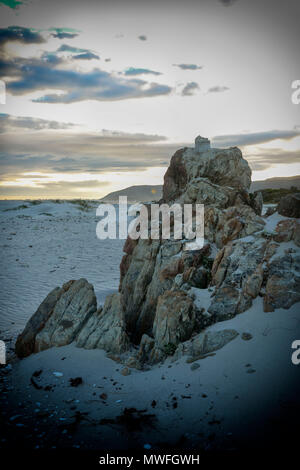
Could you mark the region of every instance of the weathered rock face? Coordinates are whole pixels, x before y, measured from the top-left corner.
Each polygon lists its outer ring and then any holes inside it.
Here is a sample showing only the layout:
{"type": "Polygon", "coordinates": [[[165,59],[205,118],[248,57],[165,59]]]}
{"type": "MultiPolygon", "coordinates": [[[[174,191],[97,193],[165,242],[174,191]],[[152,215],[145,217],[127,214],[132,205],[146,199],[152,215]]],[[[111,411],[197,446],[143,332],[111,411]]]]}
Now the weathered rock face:
{"type": "Polygon", "coordinates": [[[263,219],[254,213],[251,207],[244,205],[240,205],[228,208],[219,215],[216,227],[214,240],[219,248],[226,245],[229,242],[238,238],[242,238],[252,234],[261,230],[264,228],[265,223],[263,219]]]}
{"type": "Polygon", "coordinates": [[[172,291],[167,291],[158,298],[156,313],[153,325],[153,332],[156,346],[158,349],[162,349],[169,344],[177,345],[181,342],[185,341],[191,337],[192,333],[201,329],[201,314],[197,309],[193,301],[186,292],[179,290],[174,290],[172,291]]]}
{"type": "Polygon", "coordinates": [[[264,301],[264,309],[267,313],[273,311],[277,308],[283,308],[288,309],[295,303],[300,301],[300,255],[296,253],[288,251],[282,255],[273,255],[272,259],[269,262],[269,268],[268,266],[269,276],[266,285],[264,301]]]}
{"type": "Polygon", "coordinates": [[[294,194],[290,194],[282,198],[281,199],[278,205],[277,209],[278,213],[284,216],[289,217],[300,218],[300,193],[296,193],[294,194]]]}
{"type": "Polygon", "coordinates": [[[268,242],[263,238],[258,238],[247,241],[238,240],[231,242],[218,253],[215,259],[212,269],[212,284],[216,285],[215,295],[211,304],[208,310],[218,321],[232,317],[246,310],[252,305],[252,301],[259,293],[262,285],[264,273],[263,265],[264,261],[264,256],[268,242]]]}
{"type": "Polygon", "coordinates": [[[251,205],[257,215],[261,216],[262,212],[263,204],[263,197],[261,192],[259,191],[254,193],[251,201],[251,205]]]}
{"type": "MultiPolygon", "coordinates": [[[[196,149],[180,149],[174,155],[165,176],[163,192],[163,201],[169,203],[205,203],[205,237],[211,242],[215,242],[220,248],[233,239],[244,237],[263,229],[265,223],[255,212],[251,204],[251,199],[247,191],[251,182],[251,171],[238,148],[233,148],[226,150],[210,149],[209,142],[200,137],[196,143],[196,149]]],[[[122,309],[124,310],[127,330],[133,342],[139,344],[143,335],[155,336],[154,330],[162,300],[158,303],[159,299],[165,299],[164,293],[176,290],[183,290],[190,287],[206,288],[210,280],[210,269],[203,265],[203,259],[193,252],[188,256],[184,250],[186,240],[140,240],[133,248],[128,251],[129,241],[125,245],[126,254],[121,263],[121,279],[120,288],[122,309]]],[[[210,253],[205,253],[205,263],[210,253]]]]}
{"type": "Polygon", "coordinates": [[[27,356],[33,352],[38,352],[54,346],[60,346],[68,344],[74,340],[89,318],[96,310],[96,298],[94,292],[93,286],[84,279],[76,281],[70,281],[61,288],[55,288],[46,298],[42,303],[35,314],[31,318],[27,324],[24,331],[18,338],[16,344],[16,352],[20,358],[27,356]]]}
{"type": "Polygon", "coordinates": [[[108,296],[103,307],[98,309],[92,286],[84,280],[72,281],[51,292],[28,323],[17,343],[16,350],[20,357],[54,346],[59,346],[74,341],[78,347],[105,349],[110,357],[130,367],[141,369],[144,365],[159,362],[176,350],[174,358],[187,354],[191,360],[221,348],[238,335],[234,330],[211,331],[207,329],[211,324],[231,318],[247,310],[257,296],[264,297],[264,311],[271,311],[278,307],[288,308],[300,299],[300,255],[296,248],[300,245],[300,225],[295,219],[287,219],[279,222],[275,230],[269,233],[265,228],[267,218],[261,218],[262,200],[261,193],[249,194],[251,171],[238,148],[222,149],[211,149],[208,140],[199,136],[196,140],[194,149],[186,148],[178,150],[172,158],[165,176],[162,201],[168,204],[205,204],[205,244],[202,249],[187,250],[188,239],[127,239],[120,267],[120,284],[118,293],[108,296]]]}
{"type": "MultiPolygon", "coordinates": [[[[236,146],[229,149],[208,149],[201,152],[201,147],[196,151],[195,149],[185,148],[178,150],[171,159],[170,165],[164,177],[163,198],[164,202],[171,202],[176,200],[184,193],[189,193],[190,186],[194,186],[193,194],[196,196],[197,191],[203,191],[197,178],[208,178],[209,182],[222,187],[227,187],[236,190],[236,195],[240,191],[249,189],[251,182],[251,171],[247,162],[243,159],[241,151],[236,146]]],[[[189,202],[196,202],[194,200],[189,202]]]]}
{"type": "Polygon", "coordinates": [[[20,357],[25,357],[31,355],[35,350],[35,340],[36,336],[43,328],[51,315],[56,304],[64,292],[64,285],[63,288],[56,287],[56,288],[52,290],[41,304],[38,309],[28,322],[24,330],[18,338],[15,346],[16,354],[20,357]]]}
{"type": "Polygon", "coordinates": [[[178,360],[181,356],[185,355],[188,356],[188,362],[192,362],[200,359],[206,355],[212,353],[217,350],[222,348],[231,341],[236,338],[239,334],[236,330],[230,329],[223,329],[225,330],[203,332],[193,337],[191,340],[181,343],[178,347],[174,356],[174,360],[178,360]]]}
{"type": "Polygon", "coordinates": [[[100,309],[91,316],[89,320],[80,332],[76,340],[76,346],[88,349],[95,349],[93,348],[103,349],[110,353],[121,354],[129,349],[129,339],[125,327],[124,315],[120,303],[120,294],[112,294],[107,297],[103,309],[100,309]]]}
{"type": "Polygon", "coordinates": [[[275,229],[276,234],[273,237],[275,241],[280,242],[287,242],[294,239],[295,238],[294,236],[296,231],[299,226],[299,225],[296,220],[290,219],[286,219],[288,220],[283,220],[278,223],[275,229]]]}

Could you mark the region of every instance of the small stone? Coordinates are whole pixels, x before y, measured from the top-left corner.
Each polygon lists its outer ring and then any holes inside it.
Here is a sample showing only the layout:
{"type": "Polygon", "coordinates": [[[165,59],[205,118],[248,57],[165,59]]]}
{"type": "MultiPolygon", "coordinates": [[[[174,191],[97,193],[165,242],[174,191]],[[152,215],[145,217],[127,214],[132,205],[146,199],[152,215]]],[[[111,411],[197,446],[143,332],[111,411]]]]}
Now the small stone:
{"type": "Polygon", "coordinates": [[[193,363],[191,366],[191,370],[193,371],[201,367],[200,366],[198,363],[193,363]]]}
{"type": "Polygon", "coordinates": [[[79,385],[83,384],[83,380],[82,377],[77,377],[75,378],[71,378],[69,379],[70,385],[70,386],[75,387],[79,386],[79,385]]]}
{"type": "Polygon", "coordinates": [[[127,376],[131,374],[131,371],[128,367],[124,367],[120,372],[123,376],[127,376]]]}
{"type": "Polygon", "coordinates": [[[53,375],[56,377],[62,377],[63,375],[63,373],[59,372],[53,372],[53,375]]]}
{"type": "Polygon", "coordinates": [[[241,336],[243,340],[248,341],[252,339],[253,338],[252,334],[245,332],[241,334],[241,336]]]}

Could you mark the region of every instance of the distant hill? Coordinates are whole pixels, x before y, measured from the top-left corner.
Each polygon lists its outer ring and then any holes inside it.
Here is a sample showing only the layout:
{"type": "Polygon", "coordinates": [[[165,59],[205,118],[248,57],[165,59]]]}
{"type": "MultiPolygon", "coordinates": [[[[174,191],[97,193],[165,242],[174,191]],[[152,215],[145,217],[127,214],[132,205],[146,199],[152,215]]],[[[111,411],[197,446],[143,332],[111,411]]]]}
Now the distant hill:
{"type": "MultiPolygon", "coordinates": [[[[129,203],[156,201],[160,200],[162,196],[162,185],[157,185],[153,186],[147,185],[135,185],[137,186],[132,186],[119,191],[111,192],[101,199],[101,202],[112,203],[119,203],[119,196],[127,196],[129,203]]],[[[293,186],[300,190],[300,175],[290,177],[278,177],[252,182],[250,190],[253,192],[258,190],[271,189],[289,189],[293,186]]]]}
{"type": "Polygon", "coordinates": [[[154,186],[146,185],[139,185],[135,186],[132,186],[119,191],[112,192],[108,194],[100,200],[101,202],[110,203],[114,204],[119,202],[119,196],[127,196],[128,200],[128,203],[133,204],[131,203],[142,202],[157,201],[161,199],[162,195],[162,185],[152,185],[154,186]]]}
{"type": "Polygon", "coordinates": [[[295,175],[297,176],[287,177],[278,177],[270,178],[265,180],[253,181],[250,188],[251,192],[258,191],[256,190],[271,189],[290,189],[291,186],[293,186],[300,190],[300,175],[295,175]]]}

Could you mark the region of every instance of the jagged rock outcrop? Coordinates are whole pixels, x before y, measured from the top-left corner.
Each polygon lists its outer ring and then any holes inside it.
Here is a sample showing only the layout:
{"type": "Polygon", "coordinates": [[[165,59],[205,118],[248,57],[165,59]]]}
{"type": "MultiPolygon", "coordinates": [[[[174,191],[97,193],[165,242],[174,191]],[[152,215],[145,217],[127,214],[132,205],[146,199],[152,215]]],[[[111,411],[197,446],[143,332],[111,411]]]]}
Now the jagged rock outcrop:
{"type": "Polygon", "coordinates": [[[53,312],[55,306],[62,295],[65,292],[64,287],[66,284],[61,288],[57,287],[51,291],[40,305],[34,315],[31,317],[22,333],[18,336],[15,347],[16,354],[20,357],[26,357],[35,352],[35,339],[37,334],[42,330],[50,316],[53,312]]]}
{"type": "Polygon", "coordinates": [[[201,311],[198,310],[191,297],[185,292],[181,290],[170,290],[163,293],[158,299],[155,318],[153,325],[153,332],[156,351],[151,355],[159,358],[164,356],[164,348],[171,344],[175,346],[189,339],[193,333],[201,330],[205,325],[205,321],[201,317],[201,311]]]}
{"type": "MultiPolygon", "coordinates": [[[[201,248],[189,250],[189,241],[184,234],[181,240],[172,238],[173,227],[171,221],[171,239],[127,239],[124,246],[124,254],[120,266],[120,284],[118,293],[108,296],[103,307],[97,310],[92,287],[86,282],[79,290],[79,281],[72,281],[50,293],[28,324],[18,341],[17,353],[22,356],[53,346],[58,346],[75,340],[77,347],[105,349],[112,358],[130,367],[141,369],[144,365],[156,363],[173,353],[175,358],[185,354],[193,359],[219,349],[235,338],[238,333],[234,330],[215,331],[207,329],[211,324],[231,318],[247,310],[258,295],[264,298],[264,311],[271,311],[279,307],[288,308],[300,299],[299,289],[300,235],[299,223],[294,219],[279,221],[275,230],[269,232],[265,229],[268,218],[260,217],[262,206],[262,193],[249,194],[251,171],[239,148],[211,149],[209,141],[199,136],[196,140],[194,148],[179,149],[172,158],[164,179],[162,204],[205,204],[204,223],[205,245],[201,248]]],[[[147,206],[148,216],[151,208],[147,206]]]]}
{"type": "Polygon", "coordinates": [[[264,300],[264,309],[267,313],[273,311],[277,308],[283,308],[288,309],[295,303],[300,301],[300,254],[292,249],[287,249],[283,254],[275,253],[269,261],[268,266],[268,278],[266,284],[264,300]]]}
{"type": "Polygon", "coordinates": [[[230,329],[223,329],[225,330],[203,332],[193,337],[191,340],[181,343],[178,347],[174,356],[174,361],[178,359],[183,356],[188,356],[187,361],[189,362],[193,362],[202,358],[206,356],[204,355],[210,354],[217,350],[222,348],[231,341],[236,338],[239,334],[236,330],[230,329]]]}
{"type": "Polygon", "coordinates": [[[204,179],[207,178],[207,184],[219,186],[220,197],[226,198],[226,195],[229,191],[233,199],[249,189],[251,182],[251,171],[247,162],[243,159],[241,151],[236,146],[229,149],[208,149],[201,153],[190,148],[184,148],[177,151],[172,158],[168,169],[164,177],[163,198],[164,202],[171,202],[180,199],[181,196],[185,197],[184,202],[191,203],[196,202],[198,193],[199,197],[197,202],[202,202],[201,192],[203,191],[202,185],[198,178],[204,179]],[[186,196],[191,190],[191,197],[187,200],[186,196]],[[194,191],[190,189],[194,186],[194,191]]]}
{"type": "Polygon", "coordinates": [[[216,286],[215,294],[212,302],[208,310],[218,321],[230,318],[244,311],[252,305],[252,301],[259,293],[263,282],[264,270],[263,266],[265,253],[268,242],[264,238],[256,237],[251,239],[244,241],[238,240],[228,243],[216,256],[212,269],[212,284],[216,286]]]}
{"type": "Polygon", "coordinates": [[[277,207],[277,209],[278,213],[282,215],[287,217],[300,218],[300,193],[295,193],[293,194],[289,194],[282,198],[281,199],[277,207]]]}
{"type": "Polygon", "coordinates": [[[71,343],[75,339],[90,317],[96,310],[96,299],[93,286],[84,279],[76,281],[70,281],[63,285],[62,288],[57,287],[49,294],[29,321],[21,335],[18,338],[16,344],[16,352],[19,357],[24,357],[29,355],[34,352],[38,352],[54,346],[61,346],[71,343]]]}
{"type": "Polygon", "coordinates": [[[122,354],[124,352],[129,349],[130,342],[126,331],[126,327],[122,310],[120,303],[120,294],[112,294],[107,297],[103,308],[98,309],[89,319],[76,338],[76,346],[88,349],[95,349],[93,348],[103,349],[110,353],[122,354]]]}

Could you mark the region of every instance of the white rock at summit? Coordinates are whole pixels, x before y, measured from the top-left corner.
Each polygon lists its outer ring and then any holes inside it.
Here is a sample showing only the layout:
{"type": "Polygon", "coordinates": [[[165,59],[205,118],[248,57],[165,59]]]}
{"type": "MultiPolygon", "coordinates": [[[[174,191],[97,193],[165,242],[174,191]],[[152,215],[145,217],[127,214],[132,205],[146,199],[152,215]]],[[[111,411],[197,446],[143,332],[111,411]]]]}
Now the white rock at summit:
{"type": "Polygon", "coordinates": [[[198,153],[206,152],[206,151],[210,150],[210,140],[199,135],[199,136],[196,137],[195,142],[195,151],[198,153]]]}

